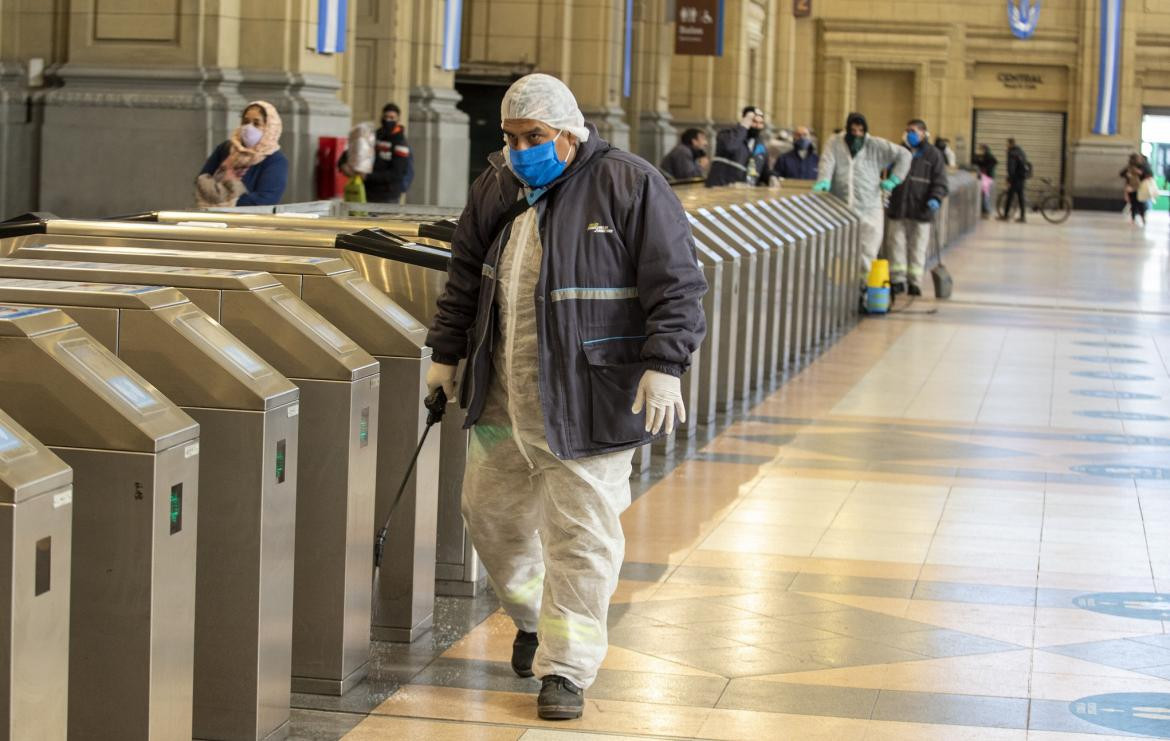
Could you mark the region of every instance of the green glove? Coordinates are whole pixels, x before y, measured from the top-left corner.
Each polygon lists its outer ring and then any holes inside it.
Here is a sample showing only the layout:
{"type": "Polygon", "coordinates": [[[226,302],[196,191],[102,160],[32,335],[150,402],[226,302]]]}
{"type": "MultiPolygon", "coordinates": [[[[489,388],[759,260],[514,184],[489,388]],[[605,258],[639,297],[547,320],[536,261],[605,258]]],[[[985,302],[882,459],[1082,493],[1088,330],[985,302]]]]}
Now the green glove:
{"type": "Polygon", "coordinates": [[[881,188],[886,191],[891,191],[897,187],[902,182],[900,178],[895,175],[891,175],[881,183],[881,188]]]}
{"type": "Polygon", "coordinates": [[[831,182],[828,180],[820,180],[815,183],[812,188],[812,191],[817,192],[829,192],[831,188],[831,182]]]}

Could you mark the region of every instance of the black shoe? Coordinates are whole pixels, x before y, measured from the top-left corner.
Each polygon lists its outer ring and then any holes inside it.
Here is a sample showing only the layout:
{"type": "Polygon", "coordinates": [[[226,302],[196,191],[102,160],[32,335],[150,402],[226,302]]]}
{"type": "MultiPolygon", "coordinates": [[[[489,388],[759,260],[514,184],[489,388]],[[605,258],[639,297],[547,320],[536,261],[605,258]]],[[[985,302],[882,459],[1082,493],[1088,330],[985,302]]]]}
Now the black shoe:
{"type": "Polygon", "coordinates": [[[1016,223],[1026,223],[1026,219],[1023,217],[1021,217],[1016,220],[1016,223]]]}
{"type": "Polygon", "coordinates": [[[907,288],[907,284],[904,282],[895,282],[891,284],[891,293],[894,295],[899,295],[906,292],[907,288]]]}
{"type": "Polygon", "coordinates": [[[922,291],[919,285],[915,283],[909,283],[907,290],[908,295],[914,297],[918,297],[922,296],[922,291]]]}
{"type": "Polygon", "coordinates": [[[537,633],[531,633],[518,630],[513,643],[513,649],[511,663],[513,670],[518,676],[526,678],[534,676],[532,665],[535,653],[538,646],[538,640],[537,633]]]}
{"type": "Polygon", "coordinates": [[[542,687],[538,697],[538,717],[547,720],[565,720],[581,718],[583,710],[583,690],[565,678],[557,675],[550,675],[542,678],[542,687]]]}

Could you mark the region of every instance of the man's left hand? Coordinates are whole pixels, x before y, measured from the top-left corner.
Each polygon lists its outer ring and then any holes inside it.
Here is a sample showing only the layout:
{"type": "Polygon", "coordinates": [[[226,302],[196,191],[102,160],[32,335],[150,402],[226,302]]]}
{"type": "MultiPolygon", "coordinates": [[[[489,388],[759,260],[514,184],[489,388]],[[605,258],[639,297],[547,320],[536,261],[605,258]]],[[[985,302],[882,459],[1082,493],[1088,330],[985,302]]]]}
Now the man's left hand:
{"type": "Polygon", "coordinates": [[[668,434],[673,430],[676,416],[681,424],[686,422],[686,413],[681,394],[681,379],[672,375],[652,370],[646,370],[640,381],[631,413],[639,414],[645,406],[646,414],[645,430],[655,435],[664,430],[668,434]]]}
{"type": "Polygon", "coordinates": [[[927,201],[927,205],[929,209],[933,212],[938,211],[941,206],[940,200],[932,198],[927,201]]]}

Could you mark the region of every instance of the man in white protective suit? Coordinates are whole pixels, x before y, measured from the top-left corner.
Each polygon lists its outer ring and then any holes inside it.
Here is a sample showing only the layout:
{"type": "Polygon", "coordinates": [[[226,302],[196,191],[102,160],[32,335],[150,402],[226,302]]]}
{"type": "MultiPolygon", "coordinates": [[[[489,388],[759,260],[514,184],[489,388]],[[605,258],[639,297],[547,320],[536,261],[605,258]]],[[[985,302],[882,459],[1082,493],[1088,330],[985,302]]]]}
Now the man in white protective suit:
{"type": "Polygon", "coordinates": [[[686,419],[679,380],[706,333],[701,298],[706,289],[683,208],[662,176],[645,160],[609,146],[583,117],[570,90],[555,77],[531,73],[512,84],[501,103],[501,124],[505,147],[488,157],[490,165],[472,186],[454,236],[448,280],[426,343],[435,350],[426,385],[454,399],[457,389],[472,432],[461,507],[471,536],[495,591],[517,628],[511,664],[517,675],[542,679],[537,711],[543,719],[572,719],[583,713],[585,689],[593,682],[607,649],[607,612],[625,550],[620,515],[631,501],[629,482],[633,451],[686,419]],[[456,384],[456,365],[467,360],[460,384],[456,384]]]}
{"type": "Polygon", "coordinates": [[[869,134],[867,121],[861,113],[849,113],[844,130],[831,138],[821,153],[817,180],[812,190],[830,192],[842,199],[859,214],[860,222],[861,269],[866,276],[882,245],[884,233],[883,191],[889,193],[907,178],[912,158],[908,150],[885,139],[869,134]],[[883,180],[883,172],[888,171],[888,175],[883,180]]]}

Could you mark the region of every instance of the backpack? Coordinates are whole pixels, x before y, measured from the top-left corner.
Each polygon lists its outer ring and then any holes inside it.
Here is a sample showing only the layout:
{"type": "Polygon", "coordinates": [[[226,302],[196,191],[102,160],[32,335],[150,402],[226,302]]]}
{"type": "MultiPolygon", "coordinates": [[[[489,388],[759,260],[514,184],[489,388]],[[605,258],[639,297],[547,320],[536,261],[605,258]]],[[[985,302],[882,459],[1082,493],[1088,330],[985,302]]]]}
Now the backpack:
{"type": "Polygon", "coordinates": [[[1033,166],[1030,160],[1024,159],[1023,166],[1025,179],[1031,179],[1033,176],[1033,166]]]}

